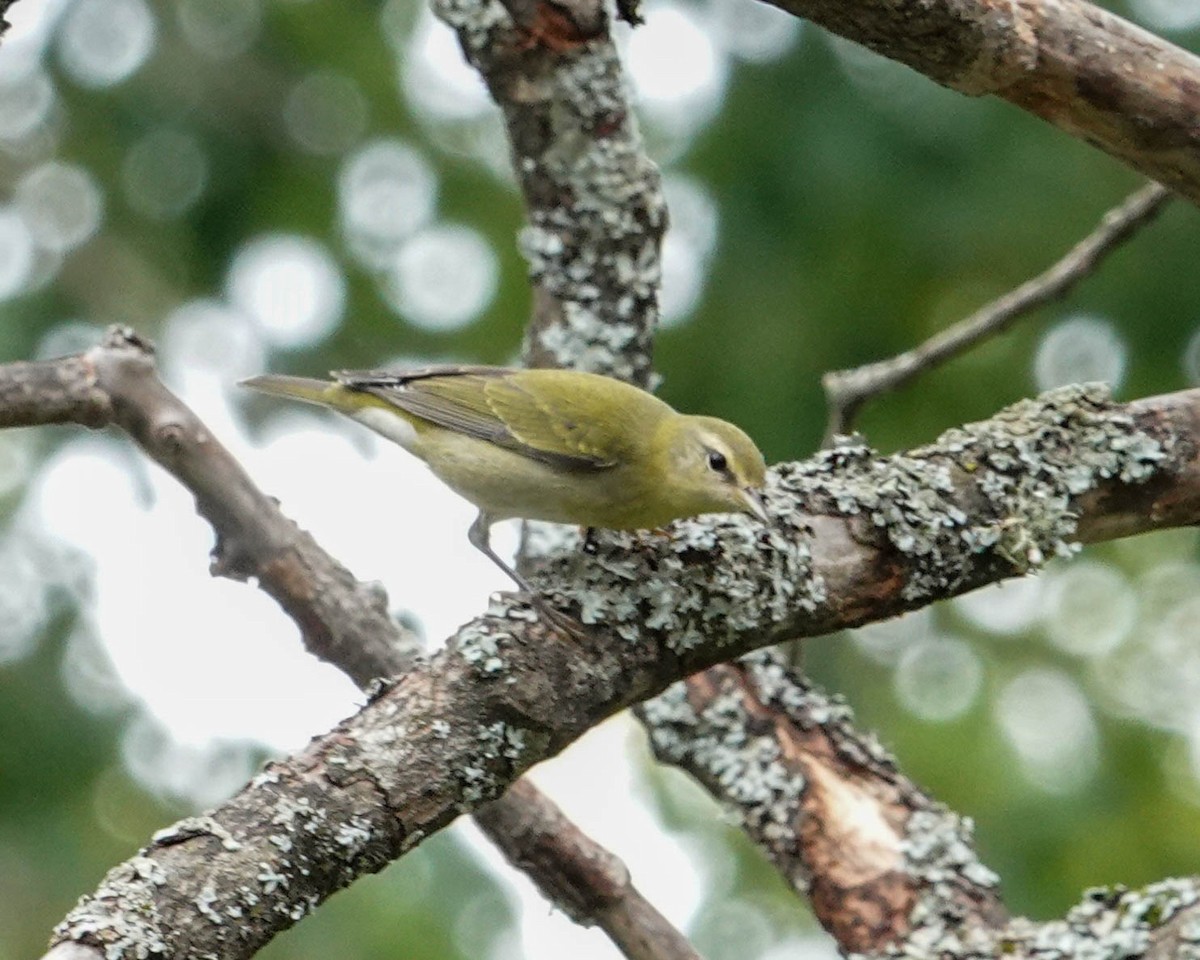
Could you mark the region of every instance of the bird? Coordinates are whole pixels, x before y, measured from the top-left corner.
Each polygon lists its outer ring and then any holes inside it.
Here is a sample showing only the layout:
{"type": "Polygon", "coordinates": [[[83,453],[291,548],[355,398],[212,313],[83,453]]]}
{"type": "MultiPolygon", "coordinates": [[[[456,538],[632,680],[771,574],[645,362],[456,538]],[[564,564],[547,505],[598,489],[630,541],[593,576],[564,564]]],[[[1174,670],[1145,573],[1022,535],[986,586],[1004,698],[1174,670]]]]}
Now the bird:
{"type": "Polygon", "coordinates": [[[503,570],[553,626],[578,636],[578,623],[550,606],[533,586],[490,547],[490,528],[495,521],[516,518],[619,530],[660,529],[676,519],[710,513],[743,513],[769,524],[762,496],[766,473],[765,459],[752,439],[736,425],[714,417],[683,414],[649,392],[614,378],[582,371],[467,365],[438,365],[409,370],[332,371],[331,381],[271,373],[248,378],[241,385],[263,393],[334,409],[396,443],[423,461],[441,481],[476,507],[478,513],[468,532],[469,542],[503,570]]]}

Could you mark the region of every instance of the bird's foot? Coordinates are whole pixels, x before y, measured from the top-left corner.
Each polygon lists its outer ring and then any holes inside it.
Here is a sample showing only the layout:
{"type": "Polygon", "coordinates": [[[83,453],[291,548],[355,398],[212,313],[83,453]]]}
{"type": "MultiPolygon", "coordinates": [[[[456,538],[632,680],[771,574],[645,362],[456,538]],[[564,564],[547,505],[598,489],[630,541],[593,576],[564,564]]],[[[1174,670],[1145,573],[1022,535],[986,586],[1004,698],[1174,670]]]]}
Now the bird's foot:
{"type": "Polygon", "coordinates": [[[584,529],[582,547],[582,552],[588,555],[595,555],[598,550],[598,543],[596,537],[596,528],[589,526],[584,529]]]}
{"type": "Polygon", "coordinates": [[[540,620],[556,634],[576,642],[584,642],[590,640],[590,634],[583,624],[568,614],[550,605],[542,594],[530,590],[500,591],[499,596],[528,604],[540,620]]]}
{"type": "Polygon", "coordinates": [[[546,624],[550,626],[556,633],[574,642],[587,642],[590,638],[587,630],[582,623],[569,615],[553,607],[539,594],[530,594],[526,596],[533,607],[546,624]]]}

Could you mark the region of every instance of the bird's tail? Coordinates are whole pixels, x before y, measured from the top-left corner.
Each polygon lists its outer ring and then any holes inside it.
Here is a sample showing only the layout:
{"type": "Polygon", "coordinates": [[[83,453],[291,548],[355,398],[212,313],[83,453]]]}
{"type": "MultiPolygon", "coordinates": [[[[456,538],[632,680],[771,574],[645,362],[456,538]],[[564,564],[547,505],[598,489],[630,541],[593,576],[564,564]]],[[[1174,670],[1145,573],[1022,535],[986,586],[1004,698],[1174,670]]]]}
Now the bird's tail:
{"type": "Polygon", "coordinates": [[[361,406],[361,395],[357,396],[339,384],[331,381],[285,375],[265,374],[240,381],[240,385],[266,394],[304,401],[349,413],[361,406]]]}

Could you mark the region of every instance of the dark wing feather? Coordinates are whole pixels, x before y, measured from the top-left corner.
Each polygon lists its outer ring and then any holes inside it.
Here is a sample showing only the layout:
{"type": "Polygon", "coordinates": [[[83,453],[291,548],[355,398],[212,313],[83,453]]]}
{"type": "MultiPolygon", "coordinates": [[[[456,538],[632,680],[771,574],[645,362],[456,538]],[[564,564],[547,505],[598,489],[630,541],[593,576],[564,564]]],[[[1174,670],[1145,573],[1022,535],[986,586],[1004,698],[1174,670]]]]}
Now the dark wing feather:
{"type": "Polygon", "coordinates": [[[588,446],[572,442],[573,421],[555,416],[555,410],[518,385],[522,371],[499,367],[473,366],[436,366],[409,371],[344,371],[333,374],[342,385],[372,394],[429,423],[504,447],[527,457],[566,470],[600,470],[614,465],[588,446]]]}

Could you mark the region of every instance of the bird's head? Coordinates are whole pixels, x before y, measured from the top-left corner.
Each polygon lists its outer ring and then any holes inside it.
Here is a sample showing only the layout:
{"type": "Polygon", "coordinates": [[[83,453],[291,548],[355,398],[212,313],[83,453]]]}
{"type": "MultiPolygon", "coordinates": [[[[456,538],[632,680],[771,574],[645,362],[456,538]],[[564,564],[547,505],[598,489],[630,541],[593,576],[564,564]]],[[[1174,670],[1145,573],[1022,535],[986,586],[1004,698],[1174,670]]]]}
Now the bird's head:
{"type": "Polygon", "coordinates": [[[677,500],[680,517],[715,512],[733,512],[749,514],[766,523],[770,522],[760,494],[765,482],[766,466],[761,452],[747,434],[731,423],[713,417],[680,415],[666,427],[670,435],[665,446],[669,459],[667,470],[671,479],[672,499],[677,500]]]}

